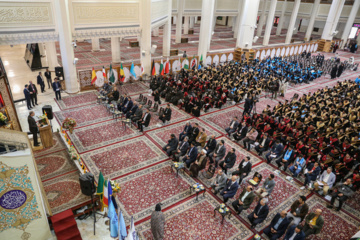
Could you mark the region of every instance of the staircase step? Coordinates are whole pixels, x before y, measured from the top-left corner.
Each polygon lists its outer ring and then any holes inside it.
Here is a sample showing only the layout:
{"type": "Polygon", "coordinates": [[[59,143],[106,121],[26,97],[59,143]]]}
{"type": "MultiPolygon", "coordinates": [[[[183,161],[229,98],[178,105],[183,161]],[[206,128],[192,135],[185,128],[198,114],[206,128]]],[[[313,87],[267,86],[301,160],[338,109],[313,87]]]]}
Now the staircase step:
{"type": "Polygon", "coordinates": [[[53,225],[53,226],[55,233],[59,233],[64,230],[68,230],[67,229],[73,226],[77,226],[77,224],[74,218],[70,219],[72,218],[68,218],[65,220],[59,221],[54,224],[53,225]]]}
{"type": "Polygon", "coordinates": [[[69,240],[82,239],[79,231],[77,227],[78,226],[73,226],[63,231],[59,232],[61,233],[56,233],[57,240],[69,240]]]}
{"type": "Polygon", "coordinates": [[[51,220],[54,225],[55,223],[61,221],[65,219],[70,218],[74,219],[74,217],[73,213],[71,209],[65,211],[52,216],[51,219],[51,220]]]}

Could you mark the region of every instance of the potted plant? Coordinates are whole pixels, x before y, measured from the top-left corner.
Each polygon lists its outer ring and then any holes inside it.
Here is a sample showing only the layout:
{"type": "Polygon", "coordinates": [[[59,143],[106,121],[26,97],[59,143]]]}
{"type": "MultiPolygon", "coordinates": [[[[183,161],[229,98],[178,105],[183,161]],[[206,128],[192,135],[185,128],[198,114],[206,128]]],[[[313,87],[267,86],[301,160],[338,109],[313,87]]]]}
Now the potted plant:
{"type": "Polygon", "coordinates": [[[68,131],[72,134],[74,129],[77,125],[76,121],[72,118],[68,117],[70,118],[67,118],[63,121],[62,126],[63,129],[68,130],[70,130],[68,131]]]}

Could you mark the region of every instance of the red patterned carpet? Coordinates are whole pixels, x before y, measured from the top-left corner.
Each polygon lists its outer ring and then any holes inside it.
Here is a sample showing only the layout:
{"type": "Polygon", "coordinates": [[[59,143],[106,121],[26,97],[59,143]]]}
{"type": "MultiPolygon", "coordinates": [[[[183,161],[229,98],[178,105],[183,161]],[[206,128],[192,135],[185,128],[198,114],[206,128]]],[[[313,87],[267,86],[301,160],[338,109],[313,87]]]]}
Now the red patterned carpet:
{"type": "Polygon", "coordinates": [[[349,213],[358,218],[359,220],[360,218],[360,191],[355,192],[355,193],[352,198],[350,198],[344,203],[343,208],[345,210],[349,213]]]}
{"type": "Polygon", "coordinates": [[[55,100],[58,104],[61,109],[63,110],[71,108],[79,107],[81,106],[88,105],[96,103],[97,99],[97,95],[94,93],[97,91],[89,91],[91,92],[87,92],[71,96],[63,97],[62,96],[62,100],[58,101],[59,100],[55,100]]]}
{"type": "Polygon", "coordinates": [[[53,133],[53,141],[54,145],[52,147],[48,148],[44,148],[40,150],[36,151],[33,152],[35,158],[36,157],[43,156],[48,154],[56,152],[62,150],[66,149],[66,147],[61,138],[60,134],[58,133],[53,133]]]}

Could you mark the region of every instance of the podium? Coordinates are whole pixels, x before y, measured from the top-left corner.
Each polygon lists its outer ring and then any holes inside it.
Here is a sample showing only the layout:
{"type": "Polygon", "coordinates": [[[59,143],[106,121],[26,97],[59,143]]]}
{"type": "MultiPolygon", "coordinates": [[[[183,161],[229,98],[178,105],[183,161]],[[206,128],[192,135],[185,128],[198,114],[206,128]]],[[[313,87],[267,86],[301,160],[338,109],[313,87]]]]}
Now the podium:
{"type": "Polygon", "coordinates": [[[44,125],[39,127],[40,136],[41,140],[41,142],[44,148],[46,148],[50,147],[54,145],[53,140],[52,132],[50,123],[49,122],[48,118],[45,118],[45,120],[47,124],[44,125]]]}

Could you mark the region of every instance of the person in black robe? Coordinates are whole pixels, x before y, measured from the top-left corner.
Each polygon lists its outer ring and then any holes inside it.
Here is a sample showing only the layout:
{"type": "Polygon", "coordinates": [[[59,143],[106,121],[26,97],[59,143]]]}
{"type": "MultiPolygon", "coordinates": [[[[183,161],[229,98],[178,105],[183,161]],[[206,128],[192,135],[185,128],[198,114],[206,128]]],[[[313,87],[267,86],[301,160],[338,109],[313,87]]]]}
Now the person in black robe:
{"type": "Polygon", "coordinates": [[[337,74],[338,69],[337,65],[334,65],[334,66],[331,71],[330,76],[331,74],[331,79],[335,79],[337,74]]]}
{"type": "Polygon", "coordinates": [[[340,77],[344,70],[344,65],[342,62],[338,69],[337,76],[338,77],[340,77]]]}

